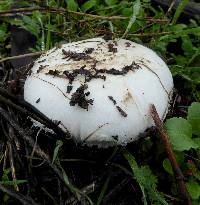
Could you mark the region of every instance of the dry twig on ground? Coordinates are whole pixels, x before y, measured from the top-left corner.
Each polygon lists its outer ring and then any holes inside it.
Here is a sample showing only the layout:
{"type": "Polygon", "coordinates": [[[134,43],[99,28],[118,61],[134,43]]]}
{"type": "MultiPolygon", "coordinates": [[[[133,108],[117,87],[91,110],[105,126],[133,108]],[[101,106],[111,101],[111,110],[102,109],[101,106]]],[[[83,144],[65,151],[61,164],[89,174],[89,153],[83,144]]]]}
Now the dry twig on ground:
{"type": "Polygon", "coordinates": [[[184,177],[181,170],[178,165],[177,161],[170,142],[169,139],[168,135],[164,129],[163,126],[163,124],[160,118],[154,105],[152,104],[150,107],[150,112],[155,124],[163,142],[167,153],[176,179],[178,187],[178,189],[182,197],[184,205],[192,205],[191,199],[187,190],[186,186],[184,182],[184,177]]]}

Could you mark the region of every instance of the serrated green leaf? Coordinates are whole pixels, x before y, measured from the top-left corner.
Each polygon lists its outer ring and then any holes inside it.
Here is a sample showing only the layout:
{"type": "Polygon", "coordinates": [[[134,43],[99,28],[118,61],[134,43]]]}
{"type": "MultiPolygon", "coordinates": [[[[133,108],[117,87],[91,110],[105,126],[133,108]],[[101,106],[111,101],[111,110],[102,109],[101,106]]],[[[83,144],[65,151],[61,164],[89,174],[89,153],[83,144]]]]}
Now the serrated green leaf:
{"type": "Polygon", "coordinates": [[[190,123],[192,126],[192,132],[200,137],[200,104],[199,102],[195,102],[189,107],[188,111],[188,115],[187,119],[190,123]]]}
{"type": "Polygon", "coordinates": [[[84,12],[88,11],[90,9],[96,5],[96,0],[88,0],[88,1],[84,3],[81,7],[81,10],[84,12]]]}
{"type": "Polygon", "coordinates": [[[141,191],[143,195],[143,201],[144,205],[147,205],[147,202],[145,193],[143,185],[141,184],[139,178],[140,178],[137,173],[138,173],[138,170],[139,168],[136,161],[135,160],[135,159],[127,150],[124,154],[124,156],[128,162],[133,172],[134,176],[134,177],[137,181],[140,187],[141,191]]]}
{"type": "Polygon", "coordinates": [[[196,181],[192,181],[187,183],[186,184],[186,185],[192,199],[195,200],[199,199],[200,195],[200,187],[199,183],[195,182],[196,181]]]}
{"type": "Polygon", "coordinates": [[[181,151],[188,150],[192,148],[198,148],[198,145],[193,141],[192,136],[192,128],[189,122],[186,120],[182,118],[178,118],[174,117],[166,121],[165,126],[168,134],[170,138],[170,142],[171,142],[175,150],[181,151]]]}
{"type": "Polygon", "coordinates": [[[157,180],[156,176],[154,176],[152,172],[148,166],[143,166],[139,167],[133,155],[132,155],[127,151],[125,151],[124,156],[127,160],[133,172],[134,177],[138,183],[142,192],[143,196],[143,204],[147,205],[146,195],[148,195],[149,198],[153,205],[154,204],[159,204],[168,205],[163,196],[162,193],[158,192],[156,188],[157,188],[157,180]]]}
{"type": "MultiPolygon", "coordinates": [[[[182,36],[182,48],[184,51],[184,53],[187,57],[187,55],[192,56],[194,51],[195,51],[195,47],[193,46],[191,38],[187,35],[183,35],[185,36],[182,36]]],[[[186,59],[187,61],[187,58],[186,59]]]]}
{"type": "Polygon", "coordinates": [[[70,11],[77,11],[78,7],[78,5],[75,0],[66,0],[67,4],[67,9],[70,11]]]}

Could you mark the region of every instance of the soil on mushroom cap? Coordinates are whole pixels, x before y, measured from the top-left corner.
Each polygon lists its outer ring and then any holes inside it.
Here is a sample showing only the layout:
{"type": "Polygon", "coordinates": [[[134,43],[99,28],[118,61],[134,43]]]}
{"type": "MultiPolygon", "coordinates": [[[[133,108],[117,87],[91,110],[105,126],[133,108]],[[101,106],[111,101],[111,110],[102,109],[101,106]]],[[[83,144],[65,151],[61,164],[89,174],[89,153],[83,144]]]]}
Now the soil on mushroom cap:
{"type": "Polygon", "coordinates": [[[74,105],[79,104],[77,105],[84,109],[87,109],[88,111],[88,106],[93,104],[93,100],[91,99],[86,99],[86,97],[90,95],[90,92],[86,92],[85,94],[85,90],[88,88],[87,84],[83,84],[85,85],[82,85],[78,88],[77,89],[72,95],[70,102],[70,106],[76,106],[74,105]]]}
{"type": "Polygon", "coordinates": [[[92,59],[92,57],[86,53],[82,52],[84,53],[80,53],[69,51],[65,51],[63,48],[62,51],[63,55],[64,53],[64,58],[62,59],[67,59],[67,60],[71,59],[75,61],[85,60],[92,59]]]}
{"type": "Polygon", "coordinates": [[[117,109],[123,117],[127,117],[127,113],[123,110],[122,109],[121,107],[117,106],[116,107],[117,109]]]}
{"type": "Polygon", "coordinates": [[[140,66],[134,62],[133,61],[131,65],[124,66],[121,70],[117,70],[113,68],[109,69],[110,70],[105,69],[101,69],[97,70],[95,67],[91,70],[89,70],[85,69],[86,65],[83,65],[81,68],[69,71],[67,70],[66,70],[62,73],[69,79],[69,83],[72,84],[72,83],[76,77],[80,74],[80,75],[84,75],[85,79],[85,82],[88,82],[92,80],[92,79],[99,78],[105,80],[106,80],[106,76],[101,74],[121,75],[126,75],[130,70],[133,71],[140,68],[140,66]]]}
{"type": "Polygon", "coordinates": [[[108,46],[108,52],[111,52],[116,53],[117,52],[117,48],[113,46],[115,46],[115,45],[111,43],[109,43],[108,46]]]}
{"type": "Polygon", "coordinates": [[[108,98],[112,101],[114,105],[116,105],[116,101],[112,96],[108,96],[108,98]]]}
{"type": "Polygon", "coordinates": [[[87,54],[91,54],[94,50],[94,48],[87,48],[84,52],[87,54]]]}

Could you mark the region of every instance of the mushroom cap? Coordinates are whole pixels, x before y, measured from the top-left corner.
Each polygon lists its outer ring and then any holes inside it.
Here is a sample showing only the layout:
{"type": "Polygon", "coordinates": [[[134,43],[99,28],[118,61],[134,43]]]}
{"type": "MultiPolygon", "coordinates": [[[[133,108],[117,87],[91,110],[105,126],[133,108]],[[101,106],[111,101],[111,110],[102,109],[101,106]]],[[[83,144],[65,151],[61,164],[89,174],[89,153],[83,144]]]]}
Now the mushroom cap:
{"type": "Polygon", "coordinates": [[[102,38],[94,38],[86,40],[65,44],[58,48],[51,49],[36,60],[26,80],[24,87],[24,99],[29,103],[35,107],[50,119],[60,122],[59,126],[65,131],[68,130],[76,141],[85,143],[89,145],[108,146],[117,144],[126,145],[127,143],[137,139],[139,134],[154,125],[149,112],[149,108],[150,104],[154,104],[162,120],[165,117],[167,112],[173,88],[173,80],[169,69],[165,63],[155,52],[148,48],[141,45],[125,39],[114,40],[105,40],[102,38]]]}

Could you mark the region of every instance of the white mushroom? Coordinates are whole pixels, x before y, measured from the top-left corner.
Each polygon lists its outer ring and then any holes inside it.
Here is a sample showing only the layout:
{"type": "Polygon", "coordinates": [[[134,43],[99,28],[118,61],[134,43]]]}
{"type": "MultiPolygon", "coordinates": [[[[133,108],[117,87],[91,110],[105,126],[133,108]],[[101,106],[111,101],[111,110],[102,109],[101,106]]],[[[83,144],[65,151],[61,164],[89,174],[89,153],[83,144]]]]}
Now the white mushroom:
{"type": "Polygon", "coordinates": [[[105,40],[102,38],[94,38],[92,39],[65,44],[60,48],[54,48],[43,55],[36,61],[25,83],[24,90],[24,99],[52,120],[60,121],[59,125],[65,132],[66,128],[78,142],[84,142],[90,145],[96,144],[100,146],[117,144],[126,145],[127,143],[137,139],[138,135],[154,124],[149,113],[149,108],[150,104],[154,104],[161,118],[164,119],[167,111],[173,87],[173,79],[168,67],[160,57],[155,52],[148,48],[125,39],[115,40],[105,40]]]}

